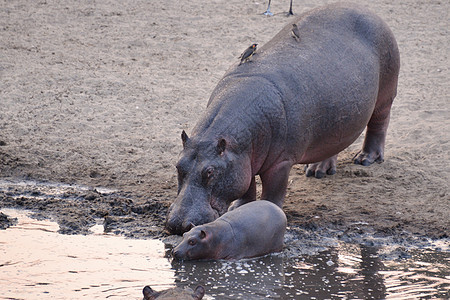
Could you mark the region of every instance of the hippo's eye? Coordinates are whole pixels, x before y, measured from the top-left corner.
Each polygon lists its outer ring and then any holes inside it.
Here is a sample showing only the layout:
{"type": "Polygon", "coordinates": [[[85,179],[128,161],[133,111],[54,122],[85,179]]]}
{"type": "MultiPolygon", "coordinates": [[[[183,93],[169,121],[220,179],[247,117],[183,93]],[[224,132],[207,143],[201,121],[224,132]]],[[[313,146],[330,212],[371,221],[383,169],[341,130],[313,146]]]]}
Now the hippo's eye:
{"type": "Polygon", "coordinates": [[[192,246],[194,246],[196,244],[196,240],[194,239],[190,239],[189,241],[188,239],[188,244],[192,246]]]}
{"type": "Polygon", "coordinates": [[[202,172],[202,176],[204,183],[208,183],[208,181],[214,177],[214,169],[213,167],[209,167],[207,168],[202,172]]]}

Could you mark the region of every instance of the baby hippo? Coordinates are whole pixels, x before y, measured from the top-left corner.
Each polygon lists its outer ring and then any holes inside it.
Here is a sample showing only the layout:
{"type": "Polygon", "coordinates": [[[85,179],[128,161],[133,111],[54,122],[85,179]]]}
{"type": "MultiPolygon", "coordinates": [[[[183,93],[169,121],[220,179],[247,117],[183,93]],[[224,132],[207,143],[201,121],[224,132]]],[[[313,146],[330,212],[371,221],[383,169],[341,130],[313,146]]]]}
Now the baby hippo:
{"type": "Polygon", "coordinates": [[[182,241],[173,251],[174,258],[181,260],[216,259],[236,259],[256,257],[275,252],[281,251],[283,247],[284,234],[286,229],[287,223],[286,217],[281,208],[271,202],[263,200],[248,203],[226,213],[214,221],[203,225],[193,227],[189,232],[184,233],[182,241]]]}
{"type": "Polygon", "coordinates": [[[204,287],[200,285],[196,287],[195,291],[189,288],[182,288],[178,287],[172,288],[159,292],[153,291],[150,286],[145,286],[143,290],[144,300],[152,300],[156,299],[163,300],[201,300],[205,293],[204,287]]]}

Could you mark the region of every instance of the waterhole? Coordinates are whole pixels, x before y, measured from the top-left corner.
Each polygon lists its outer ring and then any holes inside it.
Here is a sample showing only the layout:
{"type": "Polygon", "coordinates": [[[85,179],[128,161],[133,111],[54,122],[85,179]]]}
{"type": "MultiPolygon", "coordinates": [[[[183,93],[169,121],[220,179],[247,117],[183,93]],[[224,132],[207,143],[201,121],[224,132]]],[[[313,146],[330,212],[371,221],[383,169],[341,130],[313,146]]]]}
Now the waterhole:
{"type": "Polygon", "coordinates": [[[63,235],[58,233],[58,224],[45,220],[34,220],[26,211],[11,209],[1,209],[2,213],[19,220],[15,225],[0,231],[0,299],[141,299],[143,286],[149,285],[157,291],[176,286],[190,286],[203,285],[206,289],[205,299],[386,299],[450,298],[450,253],[423,249],[409,251],[409,257],[397,260],[383,260],[379,254],[382,249],[350,244],[343,244],[315,255],[304,255],[286,260],[281,253],[254,259],[229,261],[176,262],[166,255],[170,251],[159,240],[136,240],[103,233],[103,225],[92,226],[90,235],[63,235]]]}
{"type": "Polygon", "coordinates": [[[0,299],[93,299],[97,298],[130,299],[138,299],[143,286],[149,282],[155,283],[155,288],[164,287],[173,285],[174,272],[169,261],[164,256],[164,244],[157,240],[144,240],[126,239],[119,236],[103,234],[102,226],[95,226],[91,229],[96,233],[89,235],[65,235],[57,233],[59,227],[56,223],[45,220],[36,220],[29,217],[27,212],[11,209],[0,209],[4,214],[18,219],[18,224],[0,232],[0,299]]]}

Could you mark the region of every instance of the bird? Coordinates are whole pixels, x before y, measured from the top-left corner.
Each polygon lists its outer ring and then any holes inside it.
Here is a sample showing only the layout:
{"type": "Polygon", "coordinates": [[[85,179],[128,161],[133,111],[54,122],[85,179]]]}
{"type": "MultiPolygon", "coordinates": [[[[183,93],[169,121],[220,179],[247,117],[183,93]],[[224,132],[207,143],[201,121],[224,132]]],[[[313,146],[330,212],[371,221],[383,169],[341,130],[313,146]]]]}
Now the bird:
{"type": "Polygon", "coordinates": [[[293,27],[291,32],[293,37],[298,41],[300,41],[300,34],[299,29],[296,24],[292,24],[293,27]]]}
{"type": "MultiPolygon", "coordinates": [[[[270,10],[270,8],[271,0],[269,0],[267,11],[262,14],[269,16],[273,16],[273,14],[270,10]]],[[[290,3],[290,10],[289,8],[288,16],[291,15],[293,15],[292,6],[292,4],[293,0],[291,0],[290,3]]]]}
{"type": "Polygon", "coordinates": [[[256,48],[258,44],[254,43],[256,44],[253,44],[249,47],[241,54],[239,58],[241,59],[240,63],[238,64],[240,65],[245,62],[249,60],[252,56],[256,50],[256,48]]]}

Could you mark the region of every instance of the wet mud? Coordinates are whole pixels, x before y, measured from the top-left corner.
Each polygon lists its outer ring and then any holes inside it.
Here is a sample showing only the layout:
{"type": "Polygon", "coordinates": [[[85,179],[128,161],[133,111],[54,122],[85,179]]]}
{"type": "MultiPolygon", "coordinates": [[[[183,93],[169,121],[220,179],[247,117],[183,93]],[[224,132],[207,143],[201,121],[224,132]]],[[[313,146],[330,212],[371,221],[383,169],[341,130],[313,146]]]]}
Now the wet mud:
{"type": "MultiPolygon", "coordinates": [[[[58,232],[62,234],[92,234],[91,228],[95,225],[102,227],[102,231],[131,238],[141,239],[156,238],[162,240],[168,247],[172,247],[181,241],[181,236],[169,236],[164,227],[168,206],[160,201],[135,199],[132,194],[101,188],[94,188],[86,186],[30,181],[16,181],[0,180],[0,196],[2,207],[32,210],[31,218],[39,219],[48,219],[56,222],[59,226],[58,232]]],[[[394,234],[390,231],[386,233],[376,229],[365,222],[358,222],[347,224],[333,224],[326,226],[321,226],[311,222],[302,223],[290,222],[285,237],[284,255],[289,258],[304,254],[314,254],[337,246],[339,242],[355,243],[370,247],[384,247],[388,246],[389,252],[382,254],[384,258],[395,259],[408,257],[408,252],[412,249],[422,248],[433,249],[443,251],[450,251],[450,242],[448,238],[433,239],[427,236],[420,236],[405,232],[394,234]]],[[[11,226],[16,220],[3,214],[1,226],[11,226]]],[[[288,218],[294,218],[287,212],[288,218]]]]}
{"type": "MultiPolygon", "coordinates": [[[[50,219],[58,223],[59,227],[58,232],[62,234],[91,234],[89,228],[96,224],[101,224],[105,231],[128,237],[140,238],[149,237],[155,238],[163,236],[163,226],[167,209],[161,202],[149,200],[136,204],[128,194],[104,189],[98,189],[74,185],[45,183],[32,181],[23,182],[14,182],[1,180],[0,185],[0,195],[2,207],[26,209],[33,211],[32,217],[38,219],[50,219]]],[[[2,217],[2,226],[7,226],[13,222],[10,218],[2,217]]]]}
{"type": "Polygon", "coordinates": [[[18,219],[10,217],[2,212],[0,212],[0,229],[6,229],[11,226],[16,224],[18,219]]]}

